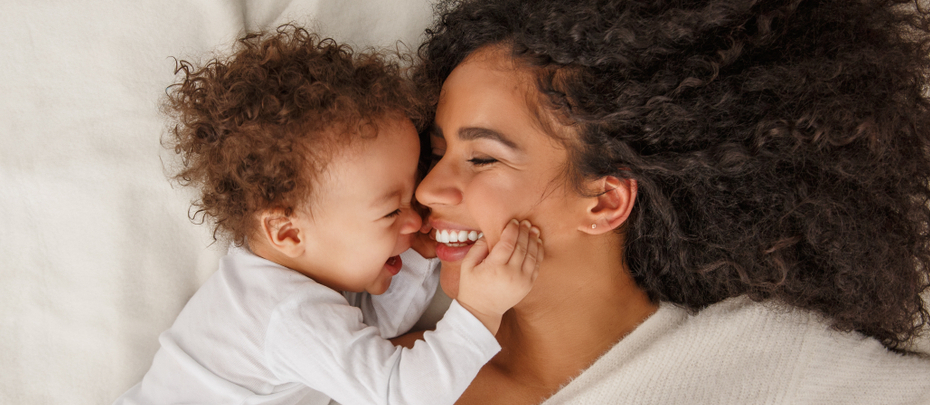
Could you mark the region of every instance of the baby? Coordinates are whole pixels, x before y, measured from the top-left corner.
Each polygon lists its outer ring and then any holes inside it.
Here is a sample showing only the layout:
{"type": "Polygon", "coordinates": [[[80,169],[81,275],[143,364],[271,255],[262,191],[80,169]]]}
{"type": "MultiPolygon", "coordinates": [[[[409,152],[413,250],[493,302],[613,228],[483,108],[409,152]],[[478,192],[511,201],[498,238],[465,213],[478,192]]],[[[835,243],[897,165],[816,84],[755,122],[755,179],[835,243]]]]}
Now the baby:
{"type": "Polygon", "coordinates": [[[433,264],[408,249],[422,222],[412,203],[421,146],[412,119],[420,121],[415,94],[399,73],[399,67],[374,53],[353,54],[350,49],[290,25],[269,34],[251,34],[239,40],[236,53],[226,60],[215,60],[199,68],[180,61],[183,79],[170,88],[165,110],[176,119],[170,145],[183,159],[176,179],[200,189],[196,213],[215,222],[214,232],[234,242],[217,271],[188,302],[171,328],[160,336],[161,347],[144,379],[115,402],[156,404],[185,403],[261,404],[328,403],[329,397],[343,404],[453,404],[485,363],[500,350],[495,338],[502,314],[529,293],[544,253],[538,230],[527,223],[510,222],[490,252],[482,235],[469,235],[459,243],[475,243],[461,271],[462,287],[479,286],[461,292],[441,321],[411,348],[399,347],[385,339],[409,329],[429,301],[436,285],[433,264]]]}

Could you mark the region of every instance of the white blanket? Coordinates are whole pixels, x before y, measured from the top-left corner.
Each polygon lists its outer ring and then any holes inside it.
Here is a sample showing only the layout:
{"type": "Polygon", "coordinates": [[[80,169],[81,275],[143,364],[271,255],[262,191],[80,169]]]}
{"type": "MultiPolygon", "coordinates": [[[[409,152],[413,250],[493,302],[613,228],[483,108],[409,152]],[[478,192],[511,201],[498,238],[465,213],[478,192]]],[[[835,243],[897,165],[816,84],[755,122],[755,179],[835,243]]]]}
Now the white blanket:
{"type": "Polygon", "coordinates": [[[142,377],[158,348],[157,335],[169,326],[184,304],[215,267],[226,246],[213,245],[208,228],[191,224],[186,215],[192,193],[169,186],[161,161],[171,157],[158,143],[165,126],[157,104],[173,78],[174,58],[202,61],[211,52],[224,49],[244,31],[295,20],[327,36],[359,46],[370,45],[395,47],[398,39],[415,48],[433,15],[429,0],[162,0],[30,1],[0,0],[0,231],[0,404],[108,404],[142,377]]]}
{"type": "Polygon", "coordinates": [[[0,230],[0,404],[108,404],[142,377],[158,348],[157,335],[167,328],[190,296],[215,267],[226,246],[212,245],[211,231],[186,219],[192,193],[169,184],[161,161],[171,157],[158,143],[166,125],[157,104],[174,77],[175,58],[202,61],[213,51],[226,49],[242,32],[295,20],[323,34],[351,44],[396,47],[398,39],[415,48],[433,15],[428,0],[244,0],[20,1],[0,0],[0,230]]]}

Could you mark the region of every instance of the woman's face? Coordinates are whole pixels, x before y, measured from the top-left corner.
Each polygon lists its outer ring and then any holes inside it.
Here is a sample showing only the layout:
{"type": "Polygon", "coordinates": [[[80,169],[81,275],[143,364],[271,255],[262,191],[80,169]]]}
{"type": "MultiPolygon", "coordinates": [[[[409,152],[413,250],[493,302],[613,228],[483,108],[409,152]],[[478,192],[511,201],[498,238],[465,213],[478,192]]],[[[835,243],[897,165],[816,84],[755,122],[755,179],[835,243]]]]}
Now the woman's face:
{"type": "Polygon", "coordinates": [[[416,191],[417,200],[431,209],[429,224],[432,238],[447,242],[437,244],[436,253],[443,263],[441,281],[444,291],[454,299],[457,295],[460,262],[474,241],[470,239],[449,242],[435,235],[440,231],[463,236],[472,232],[483,233],[493,249],[505,225],[512,219],[527,219],[540,229],[545,245],[547,262],[557,257],[564,240],[577,232],[578,212],[583,212],[588,200],[584,199],[567,184],[565,174],[569,154],[559,141],[543,131],[529,102],[536,100],[535,80],[525,72],[517,68],[507,52],[498,48],[484,48],[472,54],[454,69],[443,85],[431,140],[434,155],[439,159],[416,191]]]}

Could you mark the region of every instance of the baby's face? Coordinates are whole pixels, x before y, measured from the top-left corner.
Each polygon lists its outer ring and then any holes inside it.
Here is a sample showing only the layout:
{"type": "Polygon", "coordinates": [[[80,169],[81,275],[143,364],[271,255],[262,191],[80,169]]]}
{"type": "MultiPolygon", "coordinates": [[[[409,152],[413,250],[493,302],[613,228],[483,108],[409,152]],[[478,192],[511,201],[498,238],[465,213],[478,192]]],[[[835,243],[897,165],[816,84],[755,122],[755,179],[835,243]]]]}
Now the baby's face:
{"type": "Polygon", "coordinates": [[[313,192],[315,196],[310,205],[310,214],[300,216],[308,223],[302,226],[308,246],[307,264],[315,269],[313,277],[317,281],[337,290],[380,294],[388,289],[392,277],[401,269],[401,261],[398,255],[410,247],[411,234],[420,229],[421,219],[411,206],[419,151],[419,142],[414,126],[407,118],[379,122],[377,138],[370,140],[362,140],[337,153],[326,168],[313,192]]]}

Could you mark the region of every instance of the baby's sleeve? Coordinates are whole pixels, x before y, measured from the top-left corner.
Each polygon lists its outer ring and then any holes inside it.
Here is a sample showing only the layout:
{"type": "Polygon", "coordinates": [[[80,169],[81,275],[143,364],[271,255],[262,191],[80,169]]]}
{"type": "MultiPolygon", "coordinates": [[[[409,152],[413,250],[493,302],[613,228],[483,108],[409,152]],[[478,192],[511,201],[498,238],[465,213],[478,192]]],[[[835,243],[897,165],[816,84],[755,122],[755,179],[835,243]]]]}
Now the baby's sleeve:
{"type": "Polygon", "coordinates": [[[283,381],[302,383],[329,396],[342,404],[453,404],[472,381],[481,367],[499,351],[500,347],[492,334],[469,312],[454,302],[434,331],[426,332],[423,341],[418,341],[412,349],[397,347],[381,337],[377,328],[364,325],[359,309],[348,305],[341,294],[333,292],[332,296],[316,297],[311,304],[304,299],[289,300],[281,305],[272,317],[267,333],[265,347],[266,361],[273,373],[283,381]]]}
{"type": "Polygon", "coordinates": [[[411,248],[400,255],[403,264],[399,273],[393,277],[389,289],[381,295],[373,295],[366,293],[346,292],[344,294],[351,305],[359,308],[363,315],[363,320],[366,325],[378,327],[382,338],[389,339],[398,336],[409,331],[422,315],[431,301],[439,283],[439,270],[440,261],[436,259],[426,259],[411,248]]]}

